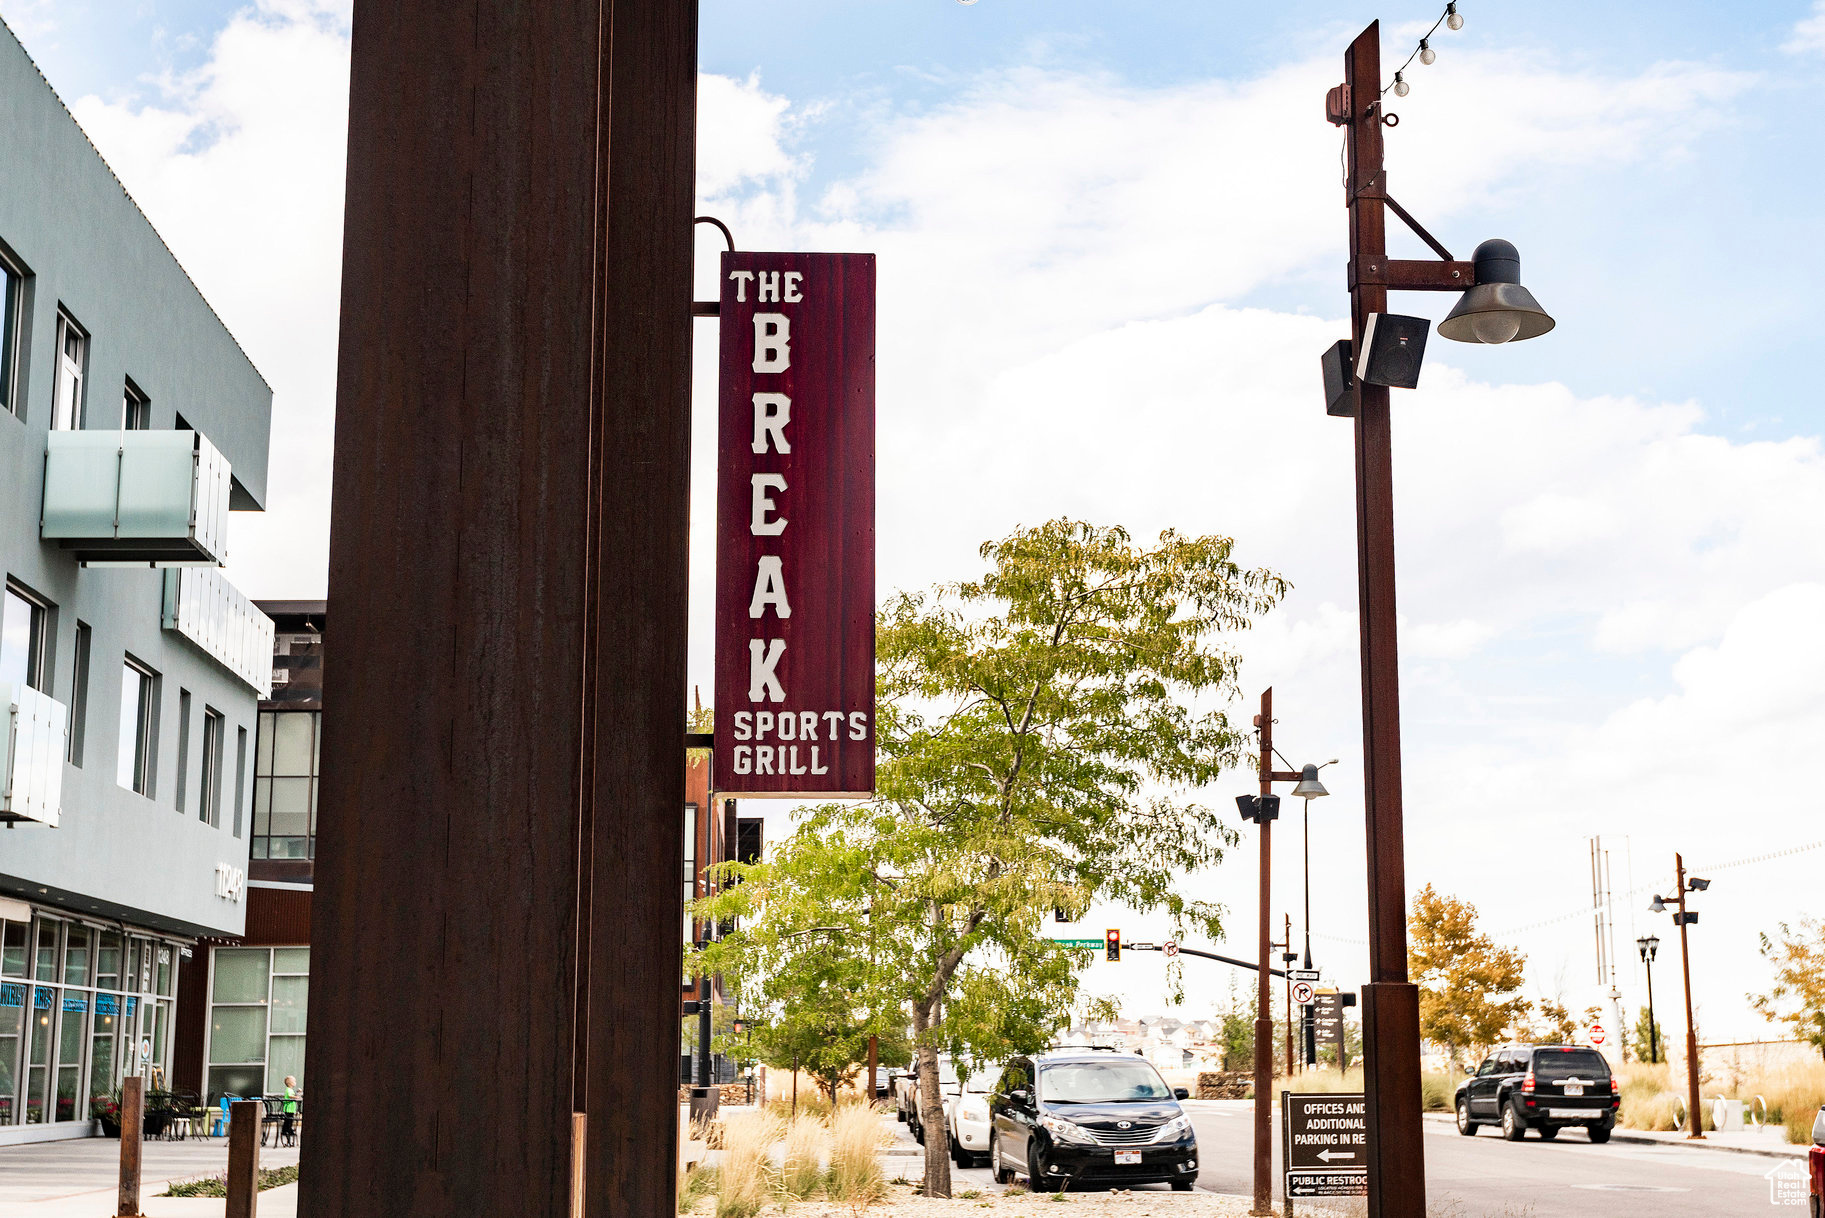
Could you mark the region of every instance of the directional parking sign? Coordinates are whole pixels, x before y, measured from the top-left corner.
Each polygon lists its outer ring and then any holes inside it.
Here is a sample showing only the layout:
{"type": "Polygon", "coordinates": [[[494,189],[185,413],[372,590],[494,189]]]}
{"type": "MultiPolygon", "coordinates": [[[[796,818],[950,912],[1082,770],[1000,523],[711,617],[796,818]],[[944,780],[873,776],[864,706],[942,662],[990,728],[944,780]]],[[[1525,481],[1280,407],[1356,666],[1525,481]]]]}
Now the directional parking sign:
{"type": "Polygon", "coordinates": [[[1367,1122],[1364,1094],[1289,1093],[1283,1093],[1283,1161],[1285,1165],[1284,1193],[1288,1197],[1362,1196],[1367,1194],[1367,1122]]]}

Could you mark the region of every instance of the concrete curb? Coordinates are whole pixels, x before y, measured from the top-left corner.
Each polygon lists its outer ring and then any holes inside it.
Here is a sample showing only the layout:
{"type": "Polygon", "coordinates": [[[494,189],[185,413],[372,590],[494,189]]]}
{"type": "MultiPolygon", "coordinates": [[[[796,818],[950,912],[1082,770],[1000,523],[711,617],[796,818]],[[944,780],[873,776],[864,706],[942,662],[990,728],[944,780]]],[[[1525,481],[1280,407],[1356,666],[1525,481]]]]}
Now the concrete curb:
{"type": "MultiPolygon", "coordinates": [[[[1619,1126],[1612,1131],[1612,1141],[1644,1145],[1673,1146],[1728,1153],[1752,1155],[1771,1158],[1804,1160],[1808,1152],[1807,1146],[1782,1143],[1778,1146],[1745,1146],[1721,1143],[1707,1139],[1696,1143],[1684,1137],[1657,1136],[1651,1131],[1630,1130],[1619,1126]]],[[[1448,1113],[1427,1112],[1423,1114],[1424,1120],[1454,1125],[1455,1117],[1448,1113]]]]}

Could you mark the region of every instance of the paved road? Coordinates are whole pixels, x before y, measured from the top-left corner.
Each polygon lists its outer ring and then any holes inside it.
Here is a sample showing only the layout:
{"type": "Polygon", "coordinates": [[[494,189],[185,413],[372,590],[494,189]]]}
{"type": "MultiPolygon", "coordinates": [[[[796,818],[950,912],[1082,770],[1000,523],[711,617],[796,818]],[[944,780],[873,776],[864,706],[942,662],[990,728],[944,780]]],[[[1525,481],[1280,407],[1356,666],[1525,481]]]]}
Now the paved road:
{"type": "MultiPolygon", "coordinates": [[[[1778,1168],[1802,1179],[1803,1162],[1677,1146],[1666,1147],[1614,1142],[1598,1147],[1573,1130],[1549,1144],[1531,1134],[1523,1143],[1507,1143],[1493,1129],[1465,1139],[1449,1124],[1427,1121],[1425,1145],[1429,1200],[1443,1213],[1458,1218],[1692,1218],[1767,1215],[1771,1218],[1805,1215],[1804,1204],[1773,1206],[1766,1174],[1778,1168]]],[[[1252,1105],[1243,1101],[1196,1101],[1185,1104],[1197,1131],[1201,1156],[1200,1189],[1245,1195],[1252,1193],[1252,1105]]],[[[1278,1133],[1275,1129],[1275,1171],[1279,1170],[1278,1133]]]]}

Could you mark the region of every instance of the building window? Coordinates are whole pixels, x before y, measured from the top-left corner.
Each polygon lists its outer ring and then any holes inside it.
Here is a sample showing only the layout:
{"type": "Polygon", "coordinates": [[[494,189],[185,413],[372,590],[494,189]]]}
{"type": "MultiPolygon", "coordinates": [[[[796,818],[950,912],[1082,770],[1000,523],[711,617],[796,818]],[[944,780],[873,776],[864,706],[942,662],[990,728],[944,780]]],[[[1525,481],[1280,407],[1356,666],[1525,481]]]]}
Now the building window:
{"type": "Polygon", "coordinates": [[[243,830],[243,821],[242,810],[246,795],[246,778],[248,733],[246,727],[238,727],[235,778],[232,794],[233,807],[232,824],[232,833],[235,838],[240,838],[243,830]]]}
{"type": "Polygon", "coordinates": [[[214,1107],[223,1096],[242,1097],[281,1093],[287,1076],[295,1079],[300,1092],[304,1084],[306,1014],[308,1001],[309,947],[218,948],[213,951],[205,1101],[214,1107]]]}
{"type": "Polygon", "coordinates": [[[221,797],[225,722],[222,714],[206,707],[203,720],[202,761],[199,813],[201,819],[213,826],[219,826],[221,818],[221,797]]]}
{"type": "Polygon", "coordinates": [[[191,712],[191,693],[180,688],[179,705],[179,722],[177,726],[177,763],[175,779],[175,808],[180,814],[185,813],[189,771],[189,747],[191,712]]]}
{"type": "Polygon", "coordinates": [[[687,804],[684,811],[683,862],[683,897],[686,907],[683,923],[683,940],[686,945],[695,943],[692,916],[688,906],[697,896],[697,864],[696,860],[697,816],[698,810],[695,804],[687,804]]]}
{"type": "Polygon", "coordinates": [[[120,786],[148,796],[152,795],[152,760],[154,751],[157,677],[153,672],[129,658],[124,664],[120,716],[119,751],[117,777],[120,786]]]}
{"type": "Polygon", "coordinates": [[[20,388],[19,362],[26,309],[26,275],[8,259],[0,256],[0,408],[23,418],[23,395],[20,388]]]}
{"type": "Polygon", "coordinates": [[[46,666],[49,615],[47,606],[16,585],[8,583],[0,603],[0,683],[22,685],[48,693],[46,666]]]}
{"type": "Polygon", "coordinates": [[[121,426],[123,430],[149,430],[151,426],[151,409],[149,400],[129,379],[124,388],[121,426]]]}
{"type": "Polygon", "coordinates": [[[51,428],[58,430],[73,430],[82,427],[88,335],[68,314],[60,310],[58,318],[56,376],[51,428]]]}
{"type": "Polygon", "coordinates": [[[172,943],[110,929],[98,929],[40,913],[31,922],[0,920],[0,1126],[88,1121],[95,1097],[109,1095],[127,1073],[145,1073],[153,1090],[166,1087],[172,1000],[175,988],[176,948],[172,943]]]}
{"type": "Polygon", "coordinates": [[[78,621],[76,628],[70,712],[70,728],[67,746],[67,760],[78,767],[82,766],[86,724],[90,654],[92,643],[92,630],[86,623],[78,621]]]}
{"type": "Polygon", "coordinates": [[[260,713],[257,738],[251,857],[258,859],[314,859],[321,711],[269,711],[260,713]]]}

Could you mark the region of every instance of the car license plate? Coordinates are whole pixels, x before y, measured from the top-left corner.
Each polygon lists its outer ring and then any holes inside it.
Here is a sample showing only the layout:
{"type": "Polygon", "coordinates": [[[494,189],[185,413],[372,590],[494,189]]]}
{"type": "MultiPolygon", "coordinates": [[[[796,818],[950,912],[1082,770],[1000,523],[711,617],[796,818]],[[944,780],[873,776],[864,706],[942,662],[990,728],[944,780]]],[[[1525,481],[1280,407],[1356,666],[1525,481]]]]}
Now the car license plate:
{"type": "Polygon", "coordinates": [[[1548,1109],[1548,1116],[1553,1119],[1589,1120],[1597,1115],[1593,1112],[1583,1109],[1548,1109]]]}
{"type": "Polygon", "coordinates": [[[1138,1150],[1119,1150],[1114,1151],[1114,1160],[1117,1165],[1134,1164],[1139,1165],[1142,1161],[1142,1152],[1138,1150]]]}
{"type": "Polygon", "coordinates": [[[1584,1085],[1581,1083],[1574,1083],[1566,1082],[1563,1087],[1563,1094],[1568,1097],[1582,1097],[1584,1094],[1584,1085]]]}

